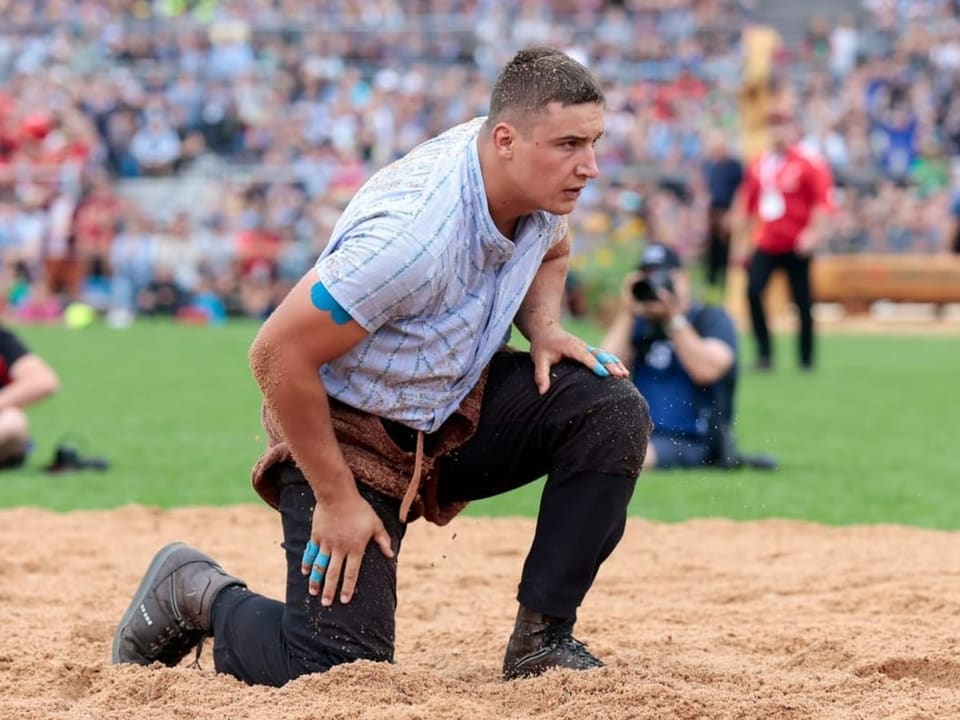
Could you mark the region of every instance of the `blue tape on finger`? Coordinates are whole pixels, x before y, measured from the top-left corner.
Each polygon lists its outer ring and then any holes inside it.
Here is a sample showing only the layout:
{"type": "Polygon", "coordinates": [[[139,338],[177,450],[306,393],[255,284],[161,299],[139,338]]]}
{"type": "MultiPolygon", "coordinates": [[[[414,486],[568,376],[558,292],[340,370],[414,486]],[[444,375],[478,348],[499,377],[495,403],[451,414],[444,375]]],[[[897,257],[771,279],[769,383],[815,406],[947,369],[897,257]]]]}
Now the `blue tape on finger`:
{"type": "Polygon", "coordinates": [[[323,579],[325,573],[321,571],[314,566],[314,568],[310,575],[310,582],[315,583],[320,583],[323,579]]]}
{"type": "Polygon", "coordinates": [[[315,558],[314,565],[317,567],[325,569],[328,565],[330,560],[330,556],[326,554],[320,554],[315,558]]]}
{"type": "Polygon", "coordinates": [[[616,355],[603,351],[597,355],[597,361],[604,364],[613,363],[619,363],[620,359],[616,355]]]}
{"type": "Polygon", "coordinates": [[[309,541],[306,546],[303,556],[302,563],[304,565],[311,565],[319,552],[319,547],[311,541],[309,541]]]}
{"type": "Polygon", "coordinates": [[[597,362],[593,368],[593,372],[597,375],[601,377],[608,377],[609,373],[601,362],[597,362]]]}
{"type": "Polygon", "coordinates": [[[588,344],[586,347],[587,351],[591,353],[594,353],[597,349],[596,347],[588,344]]]}

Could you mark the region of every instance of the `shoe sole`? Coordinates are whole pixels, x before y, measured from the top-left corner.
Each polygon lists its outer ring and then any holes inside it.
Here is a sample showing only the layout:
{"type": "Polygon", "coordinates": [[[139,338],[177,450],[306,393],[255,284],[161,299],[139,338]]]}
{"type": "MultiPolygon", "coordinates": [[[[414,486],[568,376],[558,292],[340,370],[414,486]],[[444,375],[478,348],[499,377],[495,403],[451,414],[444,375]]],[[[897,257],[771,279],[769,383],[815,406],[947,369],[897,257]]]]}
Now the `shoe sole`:
{"type": "Polygon", "coordinates": [[[112,645],[112,664],[119,664],[123,663],[119,656],[120,645],[122,632],[129,624],[152,586],[156,575],[163,564],[173,553],[188,547],[185,543],[177,542],[163,547],[156,555],[150,564],[129,606],[120,621],[115,632],[112,645]]]}
{"type": "Polygon", "coordinates": [[[594,657],[596,664],[578,668],[560,665],[552,665],[537,667],[536,663],[551,655],[556,648],[546,647],[522,658],[513,665],[509,671],[505,670],[501,674],[506,681],[535,677],[544,674],[547,670],[558,668],[572,670],[580,672],[604,667],[605,663],[594,657]]]}

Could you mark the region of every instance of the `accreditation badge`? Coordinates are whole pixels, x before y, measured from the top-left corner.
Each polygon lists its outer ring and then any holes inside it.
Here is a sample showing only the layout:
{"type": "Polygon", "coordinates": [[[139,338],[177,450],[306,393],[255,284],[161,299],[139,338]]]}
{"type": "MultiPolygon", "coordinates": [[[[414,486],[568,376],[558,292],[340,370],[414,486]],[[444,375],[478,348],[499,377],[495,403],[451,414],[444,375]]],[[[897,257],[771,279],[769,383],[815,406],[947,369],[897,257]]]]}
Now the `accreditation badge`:
{"type": "Polygon", "coordinates": [[[761,219],[767,222],[775,221],[783,217],[786,207],[784,196],[780,191],[774,188],[767,188],[762,191],[759,201],[758,209],[761,219]]]}

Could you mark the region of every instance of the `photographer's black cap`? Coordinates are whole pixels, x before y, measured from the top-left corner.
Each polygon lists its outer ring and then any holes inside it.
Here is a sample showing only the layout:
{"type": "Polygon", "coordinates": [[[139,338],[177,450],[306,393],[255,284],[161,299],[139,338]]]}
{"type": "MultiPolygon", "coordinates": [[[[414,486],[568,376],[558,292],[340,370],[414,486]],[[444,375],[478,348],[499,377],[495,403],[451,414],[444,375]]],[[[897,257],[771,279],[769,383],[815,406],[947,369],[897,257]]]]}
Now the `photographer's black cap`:
{"type": "Polygon", "coordinates": [[[647,272],[660,269],[665,270],[673,270],[681,268],[683,264],[680,257],[673,249],[661,244],[649,244],[644,249],[639,267],[643,271],[647,272]]]}

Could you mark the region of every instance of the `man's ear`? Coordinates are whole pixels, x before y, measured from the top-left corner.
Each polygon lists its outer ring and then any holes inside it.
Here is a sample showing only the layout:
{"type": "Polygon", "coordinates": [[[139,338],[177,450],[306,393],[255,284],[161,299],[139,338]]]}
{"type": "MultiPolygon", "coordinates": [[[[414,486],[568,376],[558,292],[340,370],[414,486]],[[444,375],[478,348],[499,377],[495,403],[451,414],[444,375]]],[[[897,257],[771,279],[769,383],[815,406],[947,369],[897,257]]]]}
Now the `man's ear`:
{"type": "Polygon", "coordinates": [[[517,131],[515,127],[509,123],[505,122],[499,122],[494,128],[492,132],[492,138],[494,149],[501,158],[506,159],[511,159],[514,152],[514,148],[517,137],[517,131]]]}

